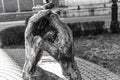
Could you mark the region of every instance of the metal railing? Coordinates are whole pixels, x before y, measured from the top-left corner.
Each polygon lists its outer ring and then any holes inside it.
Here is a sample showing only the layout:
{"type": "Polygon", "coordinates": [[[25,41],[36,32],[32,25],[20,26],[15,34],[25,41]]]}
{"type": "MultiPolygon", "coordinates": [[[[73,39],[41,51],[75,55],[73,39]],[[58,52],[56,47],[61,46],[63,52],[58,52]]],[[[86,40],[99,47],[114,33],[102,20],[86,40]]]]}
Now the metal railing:
{"type": "MultiPolygon", "coordinates": [[[[100,4],[93,4],[85,5],[70,7],[62,9],[60,9],[60,16],[63,17],[74,17],[89,16],[104,15],[110,15],[111,13],[111,7],[112,3],[104,3],[100,4]]],[[[118,14],[120,14],[120,1],[118,4],[118,14]]]]}

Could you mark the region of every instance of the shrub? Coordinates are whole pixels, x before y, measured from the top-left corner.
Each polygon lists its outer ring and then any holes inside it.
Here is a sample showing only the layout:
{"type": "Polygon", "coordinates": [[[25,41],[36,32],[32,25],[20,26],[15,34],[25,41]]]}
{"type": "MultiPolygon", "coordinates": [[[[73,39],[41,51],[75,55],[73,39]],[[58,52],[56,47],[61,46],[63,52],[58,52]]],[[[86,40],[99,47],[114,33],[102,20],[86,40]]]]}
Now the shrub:
{"type": "Polygon", "coordinates": [[[13,45],[23,45],[24,43],[24,36],[25,26],[13,26],[15,27],[10,27],[5,29],[0,32],[0,37],[1,47],[13,45]]]}
{"type": "MultiPolygon", "coordinates": [[[[104,30],[104,21],[94,21],[90,22],[84,22],[70,23],[67,24],[73,32],[73,36],[76,37],[91,35],[93,35],[102,34],[104,30]]],[[[1,47],[15,45],[23,45],[24,43],[24,32],[26,27],[24,26],[13,26],[15,27],[10,27],[5,29],[0,32],[0,43],[1,43],[0,45],[1,47]]]]}
{"type": "Polygon", "coordinates": [[[84,36],[91,35],[95,35],[102,34],[104,31],[104,26],[105,22],[103,21],[94,21],[90,22],[83,22],[79,23],[81,22],[73,23],[68,23],[68,25],[73,32],[73,36],[76,37],[84,36]]]}
{"type": "Polygon", "coordinates": [[[96,31],[97,33],[95,34],[102,34],[104,30],[104,26],[105,22],[103,21],[95,21],[97,22],[93,22],[95,27],[96,27],[96,31]]]}
{"type": "Polygon", "coordinates": [[[68,23],[69,28],[72,30],[74,38],[75,37],[82,35],[81,34],[81,26],[80,22],[76,23],[68,23]]]}

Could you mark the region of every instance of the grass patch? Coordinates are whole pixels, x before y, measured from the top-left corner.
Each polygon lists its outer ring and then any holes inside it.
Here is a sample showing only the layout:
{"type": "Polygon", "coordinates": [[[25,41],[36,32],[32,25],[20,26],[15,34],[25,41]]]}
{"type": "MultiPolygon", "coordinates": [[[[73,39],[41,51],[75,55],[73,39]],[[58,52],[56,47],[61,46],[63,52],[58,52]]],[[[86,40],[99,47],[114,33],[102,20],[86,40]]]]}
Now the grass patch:
{"type": "MultiPolygon", "coordinates": [[[[104,34],[98,31],[96,32],[97,34],[96,36],[92,36],[93,33],[89,34],[90,32],[88,33],[87,31],[94,30],[94,28],[92,27],[96,27],[95,31],[96,30],[99,30],[104,32],[102,28],[104,27],[101,26],[104,26],[104,22],[95,22],[87,23],[89,22],[86,22],[82,23],[75,23],[70,25],[70,23],[68,24],[71,29],[72,29],[74,37],[74,49],[75,56],[77,56],[86,60],[90,61],[103,67],[108,69],[113,72],[119,75],[120,75],[120,43],[120,35],[115,34],[111,34],[97,35],[100,34],[104,34]],[[84,28],[86,29],[82,31],[82,26],[85,27],[90,27],[88,28],[84,28]],[[88,36],[84,36],[84,37],[81,35],[86,33],[87,32],[87,35],[90,35],[88,36]],[[96,28],[98,27],[102,27],[100,28],[96,28]],[[102,24],[99,24],[100,23],[102,24]],[[87,26],[88,25],[90,26],[87,26]],[[75,36],[76,35],[78,36],[75,36]]],[[[26,27],[24,26],[15,26],[13,27],[7,28],[1,31],[0,34],[0,46],[6,48],[14,48],[19,47],[23,48],[24,42],[24,32],[26,27]]]]}
{"type": "Polygon", "coordinates": [[[73,51],[74,50],[73,52],[75,53],[75,55],[86,60],[90,61],[103,67],[106,68],[111,71],[119,75],[120,75],[120,35],[118,34],[119,35],[115,34],[108,34],[104,35],[91,36],[87,37],[82,37],[74,40],[74,47],[73,51]]]}
{"type": "MultiPolygon", "coordinates": [[[[73,51],[75,55],[76,56],[84,59],[88,61],[92,62],[101,66],[117,74],[118,75],[120,75],[120,66],[119,68],[120,64],[120,35],[118,34],[119,35],[113,34],[115,35],[111,34],[107,34],[105,35],[89,36],[90,37],[86,36],[87,37],[74,38],[74,44],[73,51]]],[[[24,48],[22,49],[5,49],[10,56],[13,57],[13,58],[19,65],[23,67],[24,61],[24,48]]]]}
{"type": "Polygon", "coordinates": [[[13,26],[15,27],[10,27],[5,29],[1,31],[0,32],[0,45],[1,47],[10,46],[16,46],[20,45],[18,46],[24,45],[24,36],[25,26],[13,26]]]}

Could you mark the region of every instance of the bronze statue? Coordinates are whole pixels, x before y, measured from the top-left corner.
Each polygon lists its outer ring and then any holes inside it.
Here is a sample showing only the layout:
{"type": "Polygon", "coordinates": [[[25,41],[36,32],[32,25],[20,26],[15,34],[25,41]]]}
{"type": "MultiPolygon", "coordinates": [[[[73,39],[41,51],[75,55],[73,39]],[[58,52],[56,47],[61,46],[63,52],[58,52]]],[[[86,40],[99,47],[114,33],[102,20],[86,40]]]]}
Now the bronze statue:
{"type": "Polygon", "coordinates": [[[31,77],[36,70],[36,66],[41,57],[43,53],[43,51],[47,51],[50,55],[51,56],[61,65],[63,71],[63,75],[69,80],[82,80],[80,72],[74,59],[74,55],[72,51],[73,43],[73,37],[72,32],[67,25],[60,21],[59,16],[51,10],[47,8],[46,10],[42,10],[35,14],[31,17],[30,17],[28,21],[26,30],[25,31],[25,64],[23,70],[23,76],[24,80],[32,80],[32,78],[31,77]]]}

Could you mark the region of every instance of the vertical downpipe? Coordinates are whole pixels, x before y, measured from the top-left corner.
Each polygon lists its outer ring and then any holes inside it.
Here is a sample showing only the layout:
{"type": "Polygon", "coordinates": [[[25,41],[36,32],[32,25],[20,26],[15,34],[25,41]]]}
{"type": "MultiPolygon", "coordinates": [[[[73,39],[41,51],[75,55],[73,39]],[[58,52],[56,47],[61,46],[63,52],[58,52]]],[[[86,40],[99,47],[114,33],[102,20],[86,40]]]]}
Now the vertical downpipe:
{"type": "Polygon", "coordinates": [[[17,12],[20,12],[21,8],[20,10],[20,2],[21,1],[17,0],[17,4],[18,10],[17,12]]]}
{"type": "Polygon", "coordinates": [[[2,4],[3,13],[5,13],[5,9],[4,0],[1,0],[2,4]]]}

